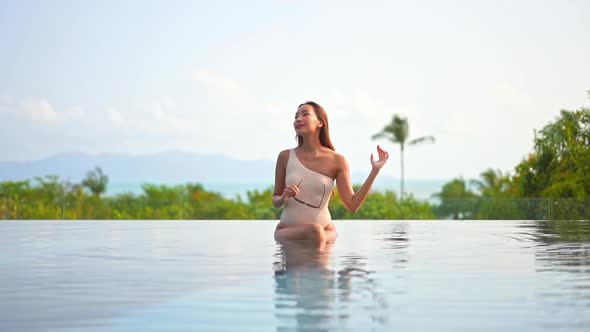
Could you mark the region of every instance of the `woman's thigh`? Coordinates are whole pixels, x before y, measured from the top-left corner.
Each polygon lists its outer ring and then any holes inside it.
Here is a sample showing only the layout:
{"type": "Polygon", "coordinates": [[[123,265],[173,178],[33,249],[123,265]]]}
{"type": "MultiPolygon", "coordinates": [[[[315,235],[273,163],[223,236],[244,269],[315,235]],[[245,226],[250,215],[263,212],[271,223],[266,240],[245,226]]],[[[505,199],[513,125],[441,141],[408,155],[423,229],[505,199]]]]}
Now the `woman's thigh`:
{"type": "Polygon", "coordinates": [[[310,224],[305,224],[287,225],[283,224],[278,226],[275,232],[275,239],[280,241],[281,240],[305,240],[309,239],[315,234],[322,232],[324,232],[322,227],[317,224],[308,223],[310,224]]]}
{"type": "Polygon", "coordinates": [[[328,224],[325,228],[318,224],[309,223],[307,224],[287,225],[283,223],[279,223],[275,232],[275,239],[280,241],[281,240],[320,240],[329,242],[333,242],[338,235],[332,223],[328,224]]]}

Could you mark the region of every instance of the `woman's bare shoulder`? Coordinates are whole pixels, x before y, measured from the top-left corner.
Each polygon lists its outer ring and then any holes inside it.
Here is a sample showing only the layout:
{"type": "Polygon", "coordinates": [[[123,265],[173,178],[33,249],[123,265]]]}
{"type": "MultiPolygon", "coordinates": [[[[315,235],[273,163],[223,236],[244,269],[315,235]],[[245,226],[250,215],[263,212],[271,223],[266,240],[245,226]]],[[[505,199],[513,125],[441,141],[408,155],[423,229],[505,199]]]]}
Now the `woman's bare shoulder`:
{"type": "Polygon", "coordinates": [[[278,153],[277,161],[280,162],[284,162],[288,161],[290,150],[291,149],[287,149],[280,151],[279,155],[278,153]]]}
{"type": "Polygon", "coordinates": [[[285,149],[281,151],[280,150],[279,156],[284,157],[289,155],[291,149],[285,149]]]}
{"type": "Polygon", "coordinates": [[[340,168],[347,163],[346,158],[341,154],[335,151],[331,150],[329,150],[329,156],[333,163],[334,163],[340,168]]]}
{"type": "Polygon", "coordinates": [[[326,149],[327,154],[332,158],[336,160],[340,160],[346,158],[343,155],[335,151],[330,149],[326,149]]]}

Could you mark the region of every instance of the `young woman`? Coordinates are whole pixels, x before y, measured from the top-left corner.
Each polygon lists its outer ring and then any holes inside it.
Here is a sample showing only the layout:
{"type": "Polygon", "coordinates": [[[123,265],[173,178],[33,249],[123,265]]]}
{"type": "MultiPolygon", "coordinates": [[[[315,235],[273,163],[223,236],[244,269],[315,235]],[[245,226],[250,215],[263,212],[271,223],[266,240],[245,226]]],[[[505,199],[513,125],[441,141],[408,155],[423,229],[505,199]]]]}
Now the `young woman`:
{"type": "Polygon", "coordinates": [[[372,169],[368,177],[358,191],[354,192],[352,187],[349,168],[346,159],[336,152],[330,138],[327,114],[321,106],[314,102],[309,101],[300,105],[295,113],[294,128],[297,136],[298,146],[292,149],[281,151],[277,159],[275,175],[275,186],[272,202],[275,207],[279,208],[286,204],[275,232],[275,239],[279,241],[288,240],[310,240],[315,243],[321,245],[335,240],[337,236],[336,229],[332,223],[328,205],[335,179],[343,203],[348,210],[355,212],[360,208],[367,196],[375,178],[388,159],[388,153],[377,145],[379,157],[376,162],[372,153],[370,158],[372,169]]]}

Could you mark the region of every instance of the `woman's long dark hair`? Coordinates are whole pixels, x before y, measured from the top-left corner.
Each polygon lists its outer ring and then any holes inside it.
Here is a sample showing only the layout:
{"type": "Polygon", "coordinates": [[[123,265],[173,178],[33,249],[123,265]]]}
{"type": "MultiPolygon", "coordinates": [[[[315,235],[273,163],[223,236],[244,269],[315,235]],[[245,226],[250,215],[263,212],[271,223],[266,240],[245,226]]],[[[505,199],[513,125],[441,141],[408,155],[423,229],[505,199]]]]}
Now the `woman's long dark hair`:
{"type": "MultiPolygon", "coordinates": [[[[298,110],[302,105],[307,105],[311,106],[314,110],[317,118],[324,124],[320,129],[320,133],[319,136],[321,145],[325,146],[334,151],[335,149],[331,140],[329,132],[329,127],[327,114],[323,108],[318,104],[312,101],[307,101],[299,105],[298,110]]],[[[296,134],[296,138],[298,141],[298,146],[303,146],[303,137],[296,134]]]]}

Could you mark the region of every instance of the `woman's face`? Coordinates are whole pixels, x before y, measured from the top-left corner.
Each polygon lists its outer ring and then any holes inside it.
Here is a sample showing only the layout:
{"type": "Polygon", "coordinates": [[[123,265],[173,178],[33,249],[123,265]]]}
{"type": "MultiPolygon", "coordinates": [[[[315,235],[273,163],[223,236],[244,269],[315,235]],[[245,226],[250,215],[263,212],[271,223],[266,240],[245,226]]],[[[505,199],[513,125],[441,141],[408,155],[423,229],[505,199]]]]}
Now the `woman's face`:
{"type": "Polygon", "coordinates": [[[314,110],[311,105],[303,104],[305,105],[300,106],[295,114],[294,125],[295,130],[297,134],[301,134],[305,132],[312,132],[320,129],[324,124],[318,119],[314,110]]]}

